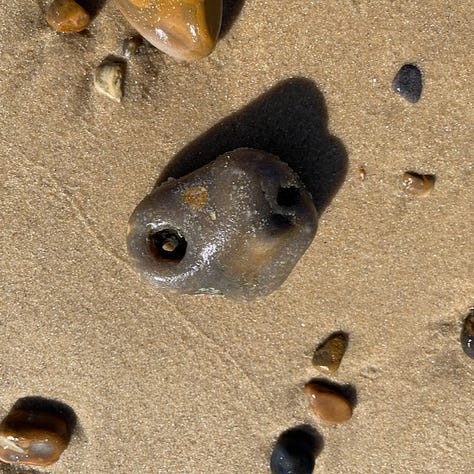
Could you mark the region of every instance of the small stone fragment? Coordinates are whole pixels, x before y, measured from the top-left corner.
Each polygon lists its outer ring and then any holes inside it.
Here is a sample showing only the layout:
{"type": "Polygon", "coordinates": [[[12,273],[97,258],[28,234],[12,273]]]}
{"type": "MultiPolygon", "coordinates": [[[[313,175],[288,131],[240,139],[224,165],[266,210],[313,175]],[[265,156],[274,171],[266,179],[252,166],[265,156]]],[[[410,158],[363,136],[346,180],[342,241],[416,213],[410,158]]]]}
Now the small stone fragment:
{"type": "Polygon", "coordinates": [[[62,453],[66,448],[71,438],[71,434],[67,420],[58,413],[54,413],[49,410],[43,410],[39,408],[23,407],[16,404],[10,411],[0,424],[0,460],[6,463],[41,466],[47,466],[57,461],[62,453]]]}
{"type": "Polygon", "coordinates": [[[402,182],[405,192],[408,194],[421,197],[425,197],[430,194],[434,186],[436,179],[434,175],[420,174],[410,171],[404,173],[402,180],[402,182]]]}
{"type": "Polygon", "coordinates": [[[348,342],[348,338],[346,334],[342,332],[338,332],[331,335],[321,344],[317,348],[314,353],[312,361],[315,368],[325,375],[332,375],[339,367],[347,347],[348,342]]]}
{"type": "Polygon", "coordinates": [[[474,359],[474,308],[472,308],[467,316],[464,321],[462,329],[461,334],[460,340],[462,348],[466,355],[473,359],[474,359]]]}
{"type": "Polygon", "coordinates": [[[315,415],[321,419],[329,423],[336,424],[342,423],[350,419],[352,415],[352,408],[350,402],[345,396],[324,384],[312,380],[305,385],[305,391],[310,407],[315,415]]]}
{"type": "Polygon", "coordinates": [[[420,99],[423,87],[421,70],[415,64],[406,64],[400,68],[400,69],[393,80],[392,85],[394,91],[411,103],[416,103],[420,99]]]}
{"type": "Polygon", "coordinates": [[[97,91],[115,101],[120,102],[123,95],[123,84],[124,64],[119,61],[110,61],[106,60],[97,67],[94,73],[94,85],[97,91]]]}
{"type": "Polygon", "coordinates": [[[148,41],[157,48],[176,59],[190,61],[200,59],[210,54],[216,45],[221,26],[223,6],[223,0],[116,0],[117,5],[124,16],[137,31],[148,41]]]}
{"type": "Polygon", "coordinates": [[[91,19],[89,14],[83,7],[73,0],[53,0],[47,12],[46,18],[49,25],[58,32],[80,32],[87,28],[91,19]]]}
{"type": "Polygon", "coordinates": [[[295,428],[286,431],[280,435],[271,454],[270,465],[271,474],[312,474],[315,465],[316,445],[316,441],[314,437],[309,431],[303,429],[295,428]]]}
{"type": "Polygon", "coordinates": [[[362,181],[364,181],[366,178],[366,170],[364,166],[363,165],[359,165],[361,166],[358,166],[358,173],[361,180],[362,181]]]}
{"type": "Polygon", "coordinates": [[[154,189],[137,207],[130,218],[127,237],[128,250],[139,273],[160,288],[188,294],[218,294],[239,300],[251,300],[269,294],[281,285],[312,241],[317,227],[317,214],[311,197],[293,171],[275,156],[262,151],[250,149],[239,149],[225,154],[198,170],[178,180],[169,180],[154,189]]]}
{"type": "Polygon", "coordinates": [[[129,58],[139,53],[140,49],[144,46],[144,41],[142,37],[137,35],[131,37],[124,40],[122,47],[122,53],[125,58],[129,58]]]}

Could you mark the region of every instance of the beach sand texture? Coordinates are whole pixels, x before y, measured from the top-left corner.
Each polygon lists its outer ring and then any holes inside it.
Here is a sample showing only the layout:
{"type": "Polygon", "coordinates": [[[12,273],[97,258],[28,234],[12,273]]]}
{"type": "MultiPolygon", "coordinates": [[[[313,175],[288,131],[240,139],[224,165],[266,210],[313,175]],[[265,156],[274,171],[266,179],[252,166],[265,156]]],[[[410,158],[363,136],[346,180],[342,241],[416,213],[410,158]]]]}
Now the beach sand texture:
{"type": "MultiPolygon", "coordinates": [[[[70,445],[55,465],[37,472],[94,474],[151,473],[163,474],[266,473],[272,446],[281,431],[309,422],[324,440],[315,473],[471,473],[474,460],[471,416],[474,393],[474,362],[462,352],[459,341],[460,324],[474,302],[474,190],[472,53],[474,8],[471,2],[362,0],[322,1],[227,0],[224,32],[212,56],[191,64],[178,62],[154,50],[128,60],[123,99],[120,105],[95,92],[92,71],[107,55],[120,53],[122,40],[133,31],[111,0],[102,3],[86,33],[58,35],[45,22],[46,0],[0,3],[0,177],[0,344],[0,417],[5,415],[18,398],[32,395],[57,399],[74,408],[79,424],[70,445]],[[190,172],[223,152],[242,146],[257,147],[278,155],[295,169],[312,194],[321,214],[313,243],[280,289],[265,299],[244,303],[208,296],[184,296],[162,293],[140,279],[130,264],[124,243],[128,217],[157,181],[190,172]],[[324,425],[310,414],[302,386],[317,374],[310,361],[314,349],[328,334],[339,329],[348,333],[351,342],[333,381],[354,386],[358,398],[351,421],[338,426],[324,425]],[[420,102],[411,104],[392,91],[391,80],[404,63],[415,63],[423,70],[424,88],[420,102]],[[406,170],[437,175],[435,187],[427,198],[405,195],[400,182],[406,170]],[[358,166],[366,167],[366,180],[360,180],[358,166]]],[[[27,472],[1,465],[0,472],[27,472]]]]}

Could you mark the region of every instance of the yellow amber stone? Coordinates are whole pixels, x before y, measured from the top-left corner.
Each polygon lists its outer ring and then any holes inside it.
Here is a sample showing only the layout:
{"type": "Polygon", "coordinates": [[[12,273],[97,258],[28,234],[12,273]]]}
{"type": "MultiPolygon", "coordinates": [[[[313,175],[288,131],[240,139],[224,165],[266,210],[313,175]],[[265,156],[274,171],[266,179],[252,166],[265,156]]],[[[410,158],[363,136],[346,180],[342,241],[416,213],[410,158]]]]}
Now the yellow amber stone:
{"type": "Polygon", "coordinates": [[[69,442],[71,436],[66,421],[57,414],[39,411],[26,408],[13,408],[0,424],[0,461],[11,464],[18,464],[40,466],[47,466],[57,461],[69,442]]]}
{"type": "Polygon", "coordinates": [[[212,52],[216,44],[222,22],[222,0],[115,0],[122,13],[131,24],[143,37],[160,50],[173,57],[180,60],[193,61],[207,56],[212,52]]]}

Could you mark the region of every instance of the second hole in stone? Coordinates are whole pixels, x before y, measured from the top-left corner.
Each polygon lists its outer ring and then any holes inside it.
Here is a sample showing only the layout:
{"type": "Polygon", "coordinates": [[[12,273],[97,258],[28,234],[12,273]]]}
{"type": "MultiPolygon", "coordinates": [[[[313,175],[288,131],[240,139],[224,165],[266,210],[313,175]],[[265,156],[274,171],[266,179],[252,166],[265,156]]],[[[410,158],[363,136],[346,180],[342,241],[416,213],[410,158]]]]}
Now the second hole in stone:
{"type": "Polygon", "coordinates": [[[278,191],[277,198],[277,203],[279,206],[290,207],[296,205],[298,201],[300,196],[300,192],[298,188],[294,186],[288,187],[280,187],[278,191]]]}

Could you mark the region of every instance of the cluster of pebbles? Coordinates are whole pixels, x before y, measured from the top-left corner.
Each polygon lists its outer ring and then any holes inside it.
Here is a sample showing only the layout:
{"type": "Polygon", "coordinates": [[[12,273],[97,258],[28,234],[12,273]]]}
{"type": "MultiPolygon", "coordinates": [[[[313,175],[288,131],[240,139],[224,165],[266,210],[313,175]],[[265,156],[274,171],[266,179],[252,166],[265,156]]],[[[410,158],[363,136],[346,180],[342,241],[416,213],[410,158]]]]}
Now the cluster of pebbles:
{"type": "MultiPolygon", "coordinates": [[[[290,429],[281,434],[274,445],[270,460],[270,467],[272,474],[311,474],[314,468],[317,446],[315,435],[306,429],[290,429]]],[[[316,418],[327,424],[340,424],[352,419],[353,403],[340,385],[325,378],[316,378],[307,382],[303,388],[311,411],[316,418]]],[[[342,331],[338,331],[325,339],[315,350],[312,360],[312,364],[323,376],[333,376],[338,369],[348,346],[348,335],[342,331]]]]}
{"type": "MultiPolygon", "coordinates": [[[[250,300],[267,295],[280,286],[313,239],[317,224],[317,213],[310,196],[294,172],[276,157],[260,150],[238,149],[223,155],[208,165],[178,180],[171,180],[156,188],[142,201],[131,216],[128,229],[128,250],[139,272],[162,289],[191,294],[218,294],[238,300],[250,300]],[[210,240],[219,244],[209,247],[210,240]]],[[[124,16],[145,38],[161,50],[180,60],[195,60],[209,55],[217,41],[222,15],[222,1],[204,2],[197,0],[186,0],[194,6],[192,18],[183,9],[184,3],[155,0],[116,0],[124,16]],[[183,27],[183,21],[201,34],[190,37],[183,27]]],[[[67,447],[73,434],[76,420],[72,409],[61,403],[36,397],[18,400],[0,423],[0,460],[6,463],[39,466],[44,467],[56,462],[67,447]]],[[[324,378],[315,378],[305,383],[304,390],[310,410],[323,423],[338,424],[346,422],[352,418],[353,403],[343,387],[327,379],[337,372],[348,345],[348,336],[342,332],[333,333],[317,347],[312,358],[312,364],[324,378]]],[[[315,466],[316,446],[314,433],[307,429],[290,429],[280,435],[274,446],[270,461],[272,474],[310,474],[315,466]]],[[[125,40],[121,57],[107,57],[96,69],[93,82],[98,91],[116,101],[122,99],[125,61],[138,52],[144,43],[139,35],[125,40]]],[[[52,0],[45,19],[53,29],[61,33],[80,32],[87,28],[92,16],[74,0],[52,0]]],[[[422,95],[423,79],[420,69],[415,64],[406,64],[397,73],[392,84],[393,90],[410,103],[416,103],[422,95]]],[[[423,197],[430,195],[436,176],[408,171],[401,178],[406,194],[423,197]]],[[[469,357],[474,358],[474,308],[464,320],[460,338],[462,348],[469,357]]],[[[361,166],[358,172],[363,181],[366,177],[366,169],[361,166]]]]}

